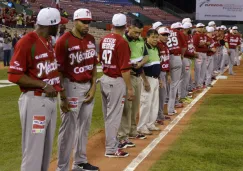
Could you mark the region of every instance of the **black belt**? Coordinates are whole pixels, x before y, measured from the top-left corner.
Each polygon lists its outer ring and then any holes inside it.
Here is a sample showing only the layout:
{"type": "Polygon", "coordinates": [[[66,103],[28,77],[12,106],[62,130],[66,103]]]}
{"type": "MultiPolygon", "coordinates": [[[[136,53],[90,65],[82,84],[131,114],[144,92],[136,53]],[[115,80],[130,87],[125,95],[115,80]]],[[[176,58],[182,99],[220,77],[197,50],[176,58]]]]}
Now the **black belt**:
{"type": "Polygon", "coordinates": [[[131,75],[136,77],[140,77],[140,74],[136,73],[131,73],[131,75]]]}
{"type": "Polygon", "coordinates": [[[160,78],[155,76],[150,76],[146,75],[146,76],[156,79],[160,78]]]}

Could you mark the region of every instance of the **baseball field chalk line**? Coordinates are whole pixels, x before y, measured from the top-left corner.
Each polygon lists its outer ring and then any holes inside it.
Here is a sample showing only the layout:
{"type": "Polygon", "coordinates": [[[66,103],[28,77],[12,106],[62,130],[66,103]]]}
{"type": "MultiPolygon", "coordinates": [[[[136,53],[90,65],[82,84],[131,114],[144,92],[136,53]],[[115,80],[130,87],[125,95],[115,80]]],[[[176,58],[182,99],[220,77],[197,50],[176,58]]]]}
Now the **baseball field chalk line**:
{"type": "MultiPolygon", "coordinates": [[[[134,171],[138,166],[149,154],[160,142],[176,125],[187,113],[207,92],[211,89],[210,87],[205,89],[184,109],[182,111],[166,128],[162,131],[161,132],[144,150],[134,159],[133,160],[123,171],[134,171]]],[[[212,83],[213,86],[217,81],[218,80],[214,80],[212,83]]],[[[228,68],[228,67],[223,71],[225,72],[228,68]]]]}

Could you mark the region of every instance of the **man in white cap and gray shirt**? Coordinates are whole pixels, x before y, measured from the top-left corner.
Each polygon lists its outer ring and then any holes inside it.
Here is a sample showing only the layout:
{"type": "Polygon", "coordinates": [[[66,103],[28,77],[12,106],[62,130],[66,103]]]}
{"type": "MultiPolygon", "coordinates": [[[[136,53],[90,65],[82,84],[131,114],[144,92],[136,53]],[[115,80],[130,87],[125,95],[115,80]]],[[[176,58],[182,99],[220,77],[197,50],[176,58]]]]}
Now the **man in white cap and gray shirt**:
{"type": "Polygon", "coordinates": [[[61,83],[65,89],[60,95],[61,99],[60,107],[61,109],[61,116],[62,122],[59,130],[58,141],[58,165],[56,171],[69,171],[70,156],[73,148],[73,163],[72,167],[73,171],[98,171],[99,168],[88,163],[86,151],[86,148],[88,140],[88,134],[91,122],[94,104],[94,96],[96,89],[96,66],[98,62],[94,36],[88,34],[89,25],[92,20],[91,12],[87,9],[82,8],[75,11],[73,17],[74,25],[71,31],[67,32],[58,39],[55,49],[58,63],[58,67],[61,79],[61,83]]]}
{"type": "Polygon", "coordinates": [[[134,99],[134,92],[131,81],[130,72],[131,66],[130,62],[130,58],[131,54],[128,42],[123,38],[126,28],[127,20],[125,14],[118,13],[113,16],[112,21],[113,28],[113,32],[107,35],[101,39],[100,46],[100,50],[99,54],[101,63],[103,68],[104,75],[100,78],[100,82],[102,98],[102,107],[104,118],[105,124],[106,144],[105,157],[127,157],[129,154],[125,152],[118,148],[119,142],[117,138],[118,129],[119,129],[123,112],[125,99],[126,98],[130,101],[134,99]]]}
{"type": "Polygon", "coordinates": [[[61,18],[60,13],[56,8],[42,8],[37,16],[37,26],[34,32],[30,32],[20,39],[15,47],[15,49],[8,72],[9,76],[9,81],[13,82],[19,85],[22,92],[18,102],[19,104],[20,117],[22,129],[22,156],[21,171],[48,171],[49,164],[51,158],[53,141],[56,127],[57,107],[57,98],[58,92],[64,91],[60,84],[60,79],[57,67],[55,52],[51,44],[50,36],[56,36],[58,29],[58,25],[67,23],[68,19],[61,18]]]}

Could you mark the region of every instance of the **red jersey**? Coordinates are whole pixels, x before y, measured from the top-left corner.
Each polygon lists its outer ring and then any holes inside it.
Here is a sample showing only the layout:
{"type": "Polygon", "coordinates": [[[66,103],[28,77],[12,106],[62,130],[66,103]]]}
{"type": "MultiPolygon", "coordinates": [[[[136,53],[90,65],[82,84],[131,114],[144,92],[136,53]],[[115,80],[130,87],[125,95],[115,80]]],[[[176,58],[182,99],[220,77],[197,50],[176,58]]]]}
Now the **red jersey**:
{"type": "Polygon", "coordinates": [[[195,53],[195,48],[193,44],[193,39],[191,35],[187,35],[183,33],[182,34],[182,35],[184,39],[186,42],[186,47],[187,49],[184,55],[184,57],[189,58],[193,58],[195,54],[194,51],[195,53]]]}
{"type": "MultiPolygon", "coordinates": [[[[26,75],[36,80],[41,80],[49,84],[54,86],[57,91],[61,91],[59,73],[58,75],[57,61],[55,55],[54,49],[52,48],[50,40],[46,40],[45,38],[40,37],[34,32],[30,32],[18,41],[15,47],[14,53],[12,58],[10,62],[10,66],[8,71],[9,75],[9,80],[16,83],[20,79],[21,75],[26,75]],[[18,80],[14,79],[17,74],[18,80]]],[[[34,87],[24,87],[20,86],[21,92],[32,91],[38,91],[43,92],[42,88],[34,87]]]]}
{"type": "Polygon", "coordinates": [[[97,58],[97,54],[96,50],[95,41],[94,37],[92,35],[88,34],[82,39],[80,39],[76,37],[70,32],[66,32],[58,39],[56,43],[55,48],[58,64],[58,70],[62,73],[64,77],[68,78],[72,81],[77,82],[86,82],[92,79],[92,75],[94,67],[98,62],[97,58]]]}
{"type": "Polygon", "coordinates": [[[224,36],[226,37],[224,38],[225,42],[227,42],[229,44],[229,48],[232,49],[236,49],[237,46],[241,45],[241,39],[239,35],[230,33],[224,36]]]}
{"type": "Polygon", "coordinates": [[[196,52],[206,53],[208,52],[208,48],[206,42],[207,44],[208,39],[207,41],[207,35],[203,33],[196,33],[195,35],[194,33],[193,39],[193,43],[196,50],[196,52]],[[202,42],[206,43],[205,44],[201,46],[199,44],[202,42]]]}
{"type": "MultiPolygon", "coordinates": [[[[216,48],[216,43],[214,39],[209,37],[208,36],[208,40],[210,43],[209,48],[211,49],[212,48],[216,48]]],[[[212,52],[210,49],[207,53],[207,56],[211,56],[215,54],[217,52],[212,52]]]]}
{"type": "Polygon", "coordinates": [[[131,68],[130,59],[131,54],[128,42],[120,35],[118,34],[110,33],[103,38],[101,39],[100,46],[100,50],[99,54],[100,59],[103,69],[104,74],[114,78],[122,76],[122,72],[129,70],[131,68]]]}
{"type": "Polygon", "coordinates": [[[215,45],[216,49],[218,47],[220,47],[219,38],[219,36],[214,35],[213,38],[215,45]]]}
{"type": "Polygon", "coordinates": [[[181,55],[182,53],[182,48],[186,48],[185,40],[184,39],[181,32],[178,30],[174,29],[170,29],[170,36],[169,34],[167,45],[169,49],[170,53],[170,54],[177,55],[181,55]]]}
{"type": "Polygon", "coordinates": [[[166,72],[168,72],[170,68],[169,65],[169,57],[170,59],[169,54],[169,50],[166,44],[167,43],[158,42],[158,46],[157,44],[159,51],[159,53],[161,61],[161,71],[166,72]]]}

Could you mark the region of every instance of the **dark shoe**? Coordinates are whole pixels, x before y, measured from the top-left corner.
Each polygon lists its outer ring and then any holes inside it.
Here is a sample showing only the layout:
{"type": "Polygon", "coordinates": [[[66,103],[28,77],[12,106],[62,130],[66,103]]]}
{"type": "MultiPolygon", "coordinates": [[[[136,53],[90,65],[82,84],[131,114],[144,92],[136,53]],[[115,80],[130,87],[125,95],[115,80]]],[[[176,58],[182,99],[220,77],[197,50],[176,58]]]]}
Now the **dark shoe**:
{"type": "Polygon", "coordinates": [[[211,84],[207,85],[207,87],[214,87],[212,86],[214,85],[211,84]]]}
{"type": "Polygon", "coordinates": [[[99,168],[88,163],[80,163],[82,164],[75,165],[75,169],[78,170],[79,169],[83,171],[99,171],[99,168]]]}
{"type": "Polygon", "coordinates": [[[128,140],[126,140],[127,147],[131,148],[136,146],[134,143],[128,140]]]}
{"type": "Polygon", "coordinates": [[[118,146],[119,149],[124,149],[128,147],[127,144],[128,143],[124,140],[121,140],[119,145],[118,146]]]}
{"type": "Polygon", "coordinates": [[[142,134],[138,134],[134,136],[129,136],[130,139],[138,139],[142,140],[148,138],[144,135],[142,134]]]}
{"type": "Polygon", "coordinates": [[[170,122],[171,118],[168,116],[164,116],[164,120],[169,120],[170,122]]]}

